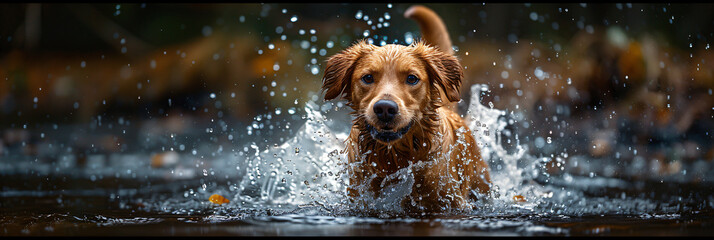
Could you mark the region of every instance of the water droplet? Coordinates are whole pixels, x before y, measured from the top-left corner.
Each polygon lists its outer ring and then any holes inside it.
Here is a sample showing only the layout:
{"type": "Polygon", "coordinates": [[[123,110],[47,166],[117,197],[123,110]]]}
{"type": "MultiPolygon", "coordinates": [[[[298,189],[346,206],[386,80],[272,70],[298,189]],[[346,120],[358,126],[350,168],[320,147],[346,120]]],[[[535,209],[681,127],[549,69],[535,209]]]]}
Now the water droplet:
{"type": "Polygon", "coordinates": [[[317,75],[319,72],[319,68],[315,65],[314,64],[311,68],[311,72],[313,75],[317,75]]]}
{"type": "Polygon", "coordinates": [[[202,28],[202,32],[203,36],[207,37],[211,35],[212,35],[212,28],[209,26],[205,26],[202,28]]]}
{"type": "Polygon", "coordinates": [[[531,12],[529,16],[531,20],[535,21],[538,20],[538,14],[534,12],[531,12]]]}

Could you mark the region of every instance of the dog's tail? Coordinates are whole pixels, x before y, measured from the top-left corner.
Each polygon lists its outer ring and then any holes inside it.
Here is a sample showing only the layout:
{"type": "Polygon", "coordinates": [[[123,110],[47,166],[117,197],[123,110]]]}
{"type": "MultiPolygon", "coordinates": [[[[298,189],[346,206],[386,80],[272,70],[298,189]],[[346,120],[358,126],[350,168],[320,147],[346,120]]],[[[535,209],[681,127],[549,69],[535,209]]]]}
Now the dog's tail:
{"type": "Polygon", "coordinates": [[[410,18],[414,20],[419,24],[421,31],[423,40],[424,40],[431,45],[437,47],[442,51],[449,54],[453,54],[452,46],[450,38],[445,25],[440,17],[433,11],[425,6],[415,5],[407,9],[404,15],[406,18],[410,18]]]}

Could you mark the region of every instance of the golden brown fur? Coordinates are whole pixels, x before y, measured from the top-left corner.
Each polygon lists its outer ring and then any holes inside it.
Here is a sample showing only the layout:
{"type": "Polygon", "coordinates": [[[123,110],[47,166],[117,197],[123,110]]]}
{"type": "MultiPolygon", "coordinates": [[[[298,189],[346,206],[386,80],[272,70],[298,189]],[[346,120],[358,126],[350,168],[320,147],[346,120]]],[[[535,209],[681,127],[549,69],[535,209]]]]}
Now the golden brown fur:
{"type": "Polygon", "coordinates": [[[448,35],[437,15],[425,8],[417,6],[406,13],[418,21],[434,21],[430,23],[420,22],[425,39],[439,39],[436,47],[421,41],[408,46],[390,45],[379,47],[361,41],[328,59],[322,86],[326,101],[341,97],[347,100],[355,116],[346,147],[349,163],[350,183],[348,193],[353,199],[362,194],[369,193],[377,197],[385,190],[387,176],[411,165],[415,181],[410,194],[400,203],[406,211],[435,213],[455,209],[464,209],[469,206],[468,199],[475,197],[472,191],[482,194],[488,193],[490,189],[490,177],[487,163],[482,160],[474,138],[461,117],[450,107],[460,99],[459,90],[463,76],[463,70],[457,58],[451,54],[448,35]],[[390,122],[380,121],[373,110],[376,102],[384,99],[392,101],[398,106],[399,112],[390,122]],[[401,129],[407,129],[405,133],[395,140],[376,139],[373,128],[381,132],[397,132],[401,129]],[[411,74],[420,80],[415,84],[408,84],[404,81],[411,74]],[[370,84],[362,78],[367,75],[374,76],[374,81],[370,84]],[[429,28],[423,26],[435,25],[429,28]]]}

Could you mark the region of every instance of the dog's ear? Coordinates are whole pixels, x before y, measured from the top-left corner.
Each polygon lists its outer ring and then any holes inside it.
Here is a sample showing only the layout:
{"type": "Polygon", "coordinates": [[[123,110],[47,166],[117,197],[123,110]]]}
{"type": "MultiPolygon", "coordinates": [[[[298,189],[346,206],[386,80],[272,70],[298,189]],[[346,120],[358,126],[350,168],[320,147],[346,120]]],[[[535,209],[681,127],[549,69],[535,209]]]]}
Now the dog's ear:
{"type": "Polygon", "coordinates": [[[341,96],[350,101],[351,79],[357,61],[366,53],[375,47],[363,41],[359,41],[359,42],[339,53],[334,55],[328,59],[323,80],[322,89],[325,93],[324,100],[331,100],[341,96]]]}
{"type": "Polygon", "coordinates": [[[414,45],[416,54],[426,63],[427,72],[429,76],[431,83],[443,90],[450,102],[460,101],[460,88],[463,75],[463,70],[458,59],[453,55],[445,53],[434,47],[429,46],[425,43],[420,41],[414,45]]]}

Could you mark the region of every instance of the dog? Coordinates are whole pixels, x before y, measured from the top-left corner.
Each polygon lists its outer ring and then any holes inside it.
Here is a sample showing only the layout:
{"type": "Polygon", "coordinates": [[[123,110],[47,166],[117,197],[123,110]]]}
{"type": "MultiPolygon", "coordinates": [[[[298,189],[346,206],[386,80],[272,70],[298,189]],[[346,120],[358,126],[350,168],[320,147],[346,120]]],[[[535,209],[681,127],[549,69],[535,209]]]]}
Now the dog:
{"type": "Polygon", "coordinates": [[[384,192],[389,180],[388,175],[409,167],[415,179],[410,192],[399,204],[408,212],[439,213],[451,210],[466,210],[471,206],[469,200],[486,196],[490,192],[491,184],[488,164],[482,159],[475,140],[464,121],[456,112],[456,104],[460,99],[460,87],[463,76],[462,66],[452,52],[450,39],[444,24],[437,14],[425,7],[417,5],[409,8],[405,13],[405,17],[414,19],[419,25],[423,35],[422,39],[408,46],[392,44],[381,46],[370,45],[363,40],[332,56],[327,60],[322,87],[325,101],[340,98],[346,100],[351,108],[354,119],[346,145],[349,180],[347,192],[351,200],[363,194],[370,193],[377,197],[384,192]]]}

